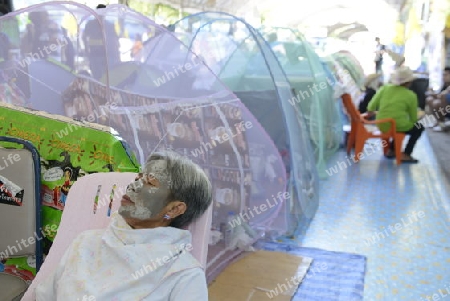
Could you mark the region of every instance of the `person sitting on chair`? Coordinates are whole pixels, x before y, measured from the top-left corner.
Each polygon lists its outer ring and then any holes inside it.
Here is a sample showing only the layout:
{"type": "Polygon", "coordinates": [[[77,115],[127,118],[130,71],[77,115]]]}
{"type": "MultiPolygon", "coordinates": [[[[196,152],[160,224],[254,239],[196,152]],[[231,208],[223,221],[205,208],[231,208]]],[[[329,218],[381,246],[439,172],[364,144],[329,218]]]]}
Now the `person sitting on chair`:
{"type": "Polygon", "coordinates": [[[379,79],[381,76],[381,74],[372,74],[368,76],[367,77],[365,83],[365,93],[364,98],[360,103],[358,108],[361,114],[366,113],[367,111],[367,107],[370,102],[378,89],[379,89],[380,85],[380,83],[379,79]]]}
{"type": "Polygon", "coordinates": [[[67,300],[78,300],[84,296],[95,296],[96,300],[135,300],[158,301],[179,300],[208,301],[207,285],[204,272],[199,263],[191,254],[185,251],[191,243],[191,233],[185,228],[204,213],[212,202],[212,191],[211,184],[203,170],[191,161],[172,152],[167,151],[152,154],[143,167],[143,171],[127,188],[127,192],[122,198],[118,212],[113,213],[110,224],[106,229],[86,231],[80,234],[71,244],[53,274],[36,288],[36,301],[67,300]]]}
{"type": "MultiPolygon", "coordinates": [[[[393,74],[391,79],[393,84],[382,86],[368,105],[368,114],[372,116],[377,110],[376,119],[378,120],[388,118],[394,119],[396,123],[396,131],[405,133],[410,136],[408,143],[402,155],[402,162],[417,163],[418,161],[411,156],[414,147],[417,141],[420,137],[424,129],[422,124],[418,122],[418,99],[416,94],[409,89],[409,86],[414,79],[413,73],[407,66],[400,66],[393,74]]],[[[390,128],[390,123],[382,123],[378,125],[381,132],[387,132],[390,128]]],[[[391,150],[385,155],[389,158],[395,158],[394,143],[391,143],[391,150]]]]}

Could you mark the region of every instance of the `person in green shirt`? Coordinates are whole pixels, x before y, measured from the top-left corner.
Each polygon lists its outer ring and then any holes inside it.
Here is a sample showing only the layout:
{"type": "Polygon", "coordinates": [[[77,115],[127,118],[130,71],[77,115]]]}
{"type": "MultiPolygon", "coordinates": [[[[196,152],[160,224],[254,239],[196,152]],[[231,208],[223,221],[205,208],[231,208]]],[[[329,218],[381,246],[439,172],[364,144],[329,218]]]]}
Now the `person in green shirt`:
{"type": "MultiPolygon", "coordinates": [[[[375,95],[368,105],[368,115],[373,116],[377,110],[376,120],[388,118],[396,120],[396,128],[397,132],[403,132],[410,136],[407,144],[402,155],[402,162],[413,163],[419,162],[411,156],[415,145],[424,130],[423,125],[418,122],[418,96],[408,88],[414,79],[413,73],[407,66],[401,66],[393,73],[391,82],[394,83],[382,87],[375,95]]],[[[390,123],[383,123],[378,125],[380,131],[387,132],[390,128],[390,123]]],[[[391,150],[385,155],[389,158],[395,158],[394,143],[391,143],[391,150]]]]}

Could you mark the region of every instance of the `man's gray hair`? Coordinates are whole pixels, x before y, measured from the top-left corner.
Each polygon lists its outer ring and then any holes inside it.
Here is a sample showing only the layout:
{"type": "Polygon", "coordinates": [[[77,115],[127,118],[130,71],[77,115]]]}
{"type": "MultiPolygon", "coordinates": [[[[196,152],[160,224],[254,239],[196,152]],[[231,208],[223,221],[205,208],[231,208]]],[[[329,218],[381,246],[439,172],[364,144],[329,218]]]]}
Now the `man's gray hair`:
{"type": "Polygon", "coordinates": [[[171,196],[169,198],[168,202],[175,201],[181,201],[185,203],[187,208],[185,213],[172,220],[170,226],[177,228],[185,228],[204,213],[212,203],[212,186],[205,172],[196,164],[189,159],[181,156],[174,152],[170,151],[161,151],[150,155],[146,162],[157,160],[165,160],[167,163],[167,171],[169,176],[171,196]]]}

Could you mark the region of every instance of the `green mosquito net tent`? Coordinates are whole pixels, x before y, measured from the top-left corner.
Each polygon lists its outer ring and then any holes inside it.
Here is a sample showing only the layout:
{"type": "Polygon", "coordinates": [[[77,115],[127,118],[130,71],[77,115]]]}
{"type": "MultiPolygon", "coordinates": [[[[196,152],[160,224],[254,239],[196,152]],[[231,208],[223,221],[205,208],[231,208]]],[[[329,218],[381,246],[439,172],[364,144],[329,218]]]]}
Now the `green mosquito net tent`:
{"type": "Polygon", "coordinates": [[[291,104],[299,107],[305,117],[315,155],[317,169],[321,177],[327,177],[326,170],[326,162],[338,149],[342,139],[342,126],[335,100],[333,96],[334,92],[333,84],[333,80],[329,78],[324,66],[312,47],[304,38],[300,33],[288,28],[263,28],[261,31],[278,59],[289,80],[291,86],[295,92],[295,98],[291,99],[291,104]]]}

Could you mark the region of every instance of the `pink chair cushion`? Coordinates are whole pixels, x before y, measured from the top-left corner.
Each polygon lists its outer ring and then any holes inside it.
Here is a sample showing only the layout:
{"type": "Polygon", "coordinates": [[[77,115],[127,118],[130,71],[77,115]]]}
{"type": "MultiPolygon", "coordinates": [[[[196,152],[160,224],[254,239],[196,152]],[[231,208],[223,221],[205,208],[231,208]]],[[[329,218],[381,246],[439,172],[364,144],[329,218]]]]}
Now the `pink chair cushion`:
{"type": "MultiPolygon", "coordinates": [[[[47,257],[39,272],[27,291],[22,301],[35,300],[35,287],[42,281],[55,269],[66,250],[74,239],[82,232],[88,230],[105,228],[109,223],[108,211],[111,193],[114,183],[116,186],[111,211],[114,212],[119,208],[122,195],[126,192],[127,185],[135,179],[137,173],[127,173],[112,172],[108,173],[98,173],[87,175],[77,180],[71,188],[66,203],[57,235],[47,257]],[[95,214],[93,213],[94,201],[99,184],[102,186],[100,191],[97,209],[95,214]]],[[[205,268],[206,264],[209,236],[211,224],[212,212],[212,207],[211,205],[206,213],[189,227],[192,234],[193,246],[192,254],[205,268]]]]}

